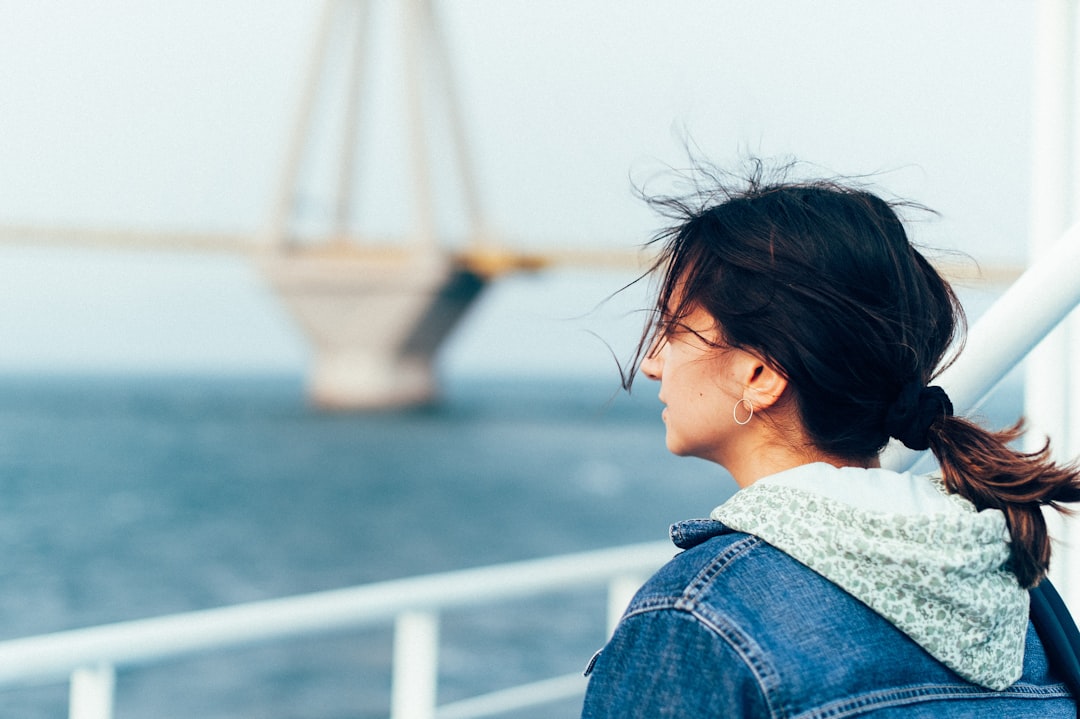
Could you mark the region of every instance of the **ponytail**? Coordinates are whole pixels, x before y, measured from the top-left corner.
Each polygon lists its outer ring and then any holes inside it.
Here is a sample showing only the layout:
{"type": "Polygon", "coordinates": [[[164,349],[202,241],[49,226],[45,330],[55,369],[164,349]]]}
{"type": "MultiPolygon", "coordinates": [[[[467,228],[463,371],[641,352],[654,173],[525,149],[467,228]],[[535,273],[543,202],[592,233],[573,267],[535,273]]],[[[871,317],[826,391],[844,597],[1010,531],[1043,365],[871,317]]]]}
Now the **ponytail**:
{"type": "Polygon", "coordinates": [[[1051,460],[1049,441],[1038,451],[1027,453],[1014,450],[1009,445],[1023,434],[1023,421],[1001,432],[988,431],[962,418],[945,415],[937,418],[929,431],[929,446],[939,463],[947,490],[967,498],[979,509],[998,509],[1004,513],[1011,537],[1010,569],[1024,589],[1036,586],[1046,574],[1050,561],[1051,543],[1042,509],[1045,504],[1060,512],[1071,514],[1072,510],[1061,505],[1080,501],[1080,473],[1075,465],[1059,466],[1051,460]]]}
{"type": "Polygon", "coordinates": [[[1075,466],[1059,466],[1052,461],[1048,442],[1038,451],[1027,453],[1014,450],[1010,445],[1023,435],[1023,421],[1001,432],[988,431],[964,419],[953,416],[953,406],[944,390],[937,386],[924,387],[918,380],[904,386],[886,413],[884,427],[888,434],[914,450],[930,449],[938,460],[947,490],[971,501],[978,510],[997,509],[1004,513],[1011,537],[1010,569],[1024,588],[1036,586],[1049,568],[1051,544],[1042,507],[1048,505],[1061,512],[1072,513],[1064,504],[1080,501],[1080,474],[1075,466]]]}

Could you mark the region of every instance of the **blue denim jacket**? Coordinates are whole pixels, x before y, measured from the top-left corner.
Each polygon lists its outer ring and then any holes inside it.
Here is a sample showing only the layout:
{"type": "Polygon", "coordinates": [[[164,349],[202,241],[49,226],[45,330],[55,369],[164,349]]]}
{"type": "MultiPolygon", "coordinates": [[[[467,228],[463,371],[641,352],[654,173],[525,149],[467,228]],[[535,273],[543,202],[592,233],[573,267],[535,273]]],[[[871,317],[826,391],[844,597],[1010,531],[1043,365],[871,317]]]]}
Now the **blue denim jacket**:
{"type": "Polygon", "coordinates": [[[674,526],[672,535],[683,551],[649,580],[632,601],[612,639],[592,663],[582,719],[646,717],[753,717],[815,719],[918,717],[1076,718],[1078,711],[1065,686],[1048,673],[1046,655],[1032,627],[1028,629],[1022,678],[1000,693],[967,682],[934,659],[890,623],[827,580],[756,537],[731,531],[715,520],[696,520],[674,526]]]}

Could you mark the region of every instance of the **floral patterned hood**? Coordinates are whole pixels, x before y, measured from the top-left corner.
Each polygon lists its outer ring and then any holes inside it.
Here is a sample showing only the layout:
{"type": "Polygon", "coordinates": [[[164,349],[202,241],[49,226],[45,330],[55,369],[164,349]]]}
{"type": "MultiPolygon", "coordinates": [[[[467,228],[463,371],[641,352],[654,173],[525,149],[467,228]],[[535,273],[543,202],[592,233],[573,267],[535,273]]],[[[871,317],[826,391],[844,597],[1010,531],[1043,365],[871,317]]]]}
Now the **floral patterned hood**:
{"type": "Polygon", "coordinates": [[[970,682],[1002,691],[1021,677],[1030,596],[1005,567],[1011,553],[1004,515],[998,510],[977,511],[965,498],[947,494],[939,478],[898,473],[883,469],[839,468],[817,462],[766,477],[740,491],[710,515],[732,529],[757,536],[838,585],[892,623],[942,663],[970,682]]]}

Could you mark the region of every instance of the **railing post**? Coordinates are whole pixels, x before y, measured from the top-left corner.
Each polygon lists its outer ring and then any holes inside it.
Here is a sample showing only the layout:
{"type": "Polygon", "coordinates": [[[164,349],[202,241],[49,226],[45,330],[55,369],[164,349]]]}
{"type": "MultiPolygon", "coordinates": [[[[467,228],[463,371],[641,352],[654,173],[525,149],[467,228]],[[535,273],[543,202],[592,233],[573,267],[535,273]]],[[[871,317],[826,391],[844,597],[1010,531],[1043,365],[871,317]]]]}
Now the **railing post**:
{"type": "MultiPolygon", "coordinates": [[[[1031,230],[1029,240],[1029,253],[1033,262],[1042,257],[1067,227],[1077,219],[1078,197],[1077,113],[1075,108],[1077,97],[1077,0],[1043,0],[1032,5],[1035,11],[1035,50],[1032,152],[1031,230]]],[[[1075,394],[1069,387],[1077,382],[1072,376],[1069,334],[1080,330],[1066,321],[1035,349],[1025,365],[1024,414],[1029,422],[1024,448],[1035,452],[1049,436],[1054,445],[1056,458],[1067,460],[1077,448],[1069,446],[1070,422],[1077,422],[1075,414],[1071,416],[1069,403],[1075,394]]],[[[1075,547],[1078,536],[1075,520],[1069,521],[1049,511],[1051,533],[1057,542],[1050,574],[1066,602],[1074,612],[1080,611],[1080,586],[1074,578],[1080,558],[1075,547]]]]}
{"type": "Polygon", "coordinates": [[[74,671],[71,676],[69,703],[69,719],[113,719],[113,701],[115,681],[115,671],[112,665],[103,663],[95,666],[82,667],[74,671]]]}
{"type": "Polygon", "coordinates": [[[433,612],[404,612],[396,617],[394,640],[392,678],[391,719],[434,719],[437,696],[438,653],[438,616],[433,612]]]}

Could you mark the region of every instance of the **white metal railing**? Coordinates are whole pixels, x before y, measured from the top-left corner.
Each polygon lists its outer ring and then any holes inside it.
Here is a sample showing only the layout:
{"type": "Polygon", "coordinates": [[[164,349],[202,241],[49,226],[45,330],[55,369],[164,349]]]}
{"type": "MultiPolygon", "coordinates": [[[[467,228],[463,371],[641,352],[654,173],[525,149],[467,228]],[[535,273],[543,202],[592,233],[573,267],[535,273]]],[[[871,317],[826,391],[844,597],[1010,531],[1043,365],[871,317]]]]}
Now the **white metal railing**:
{"type": "Polygon", "coordinates": [[[273,640],[322,634],[394,622],[394,640],[390,718],[394,719],[468,719],[572,697],[584,691],[584,678],[579,674],[539,682],[437,707],[439,613],[445,610],[583,587],[608,586],[609,627],[613,626],[641,582],[674,553],[670,543],[658,542],[389,581],[351,588],[87,628],[0,642],[0,686],[43,681],[70,681],[70,719],[111,719],[116,669],[273,640]]]}

